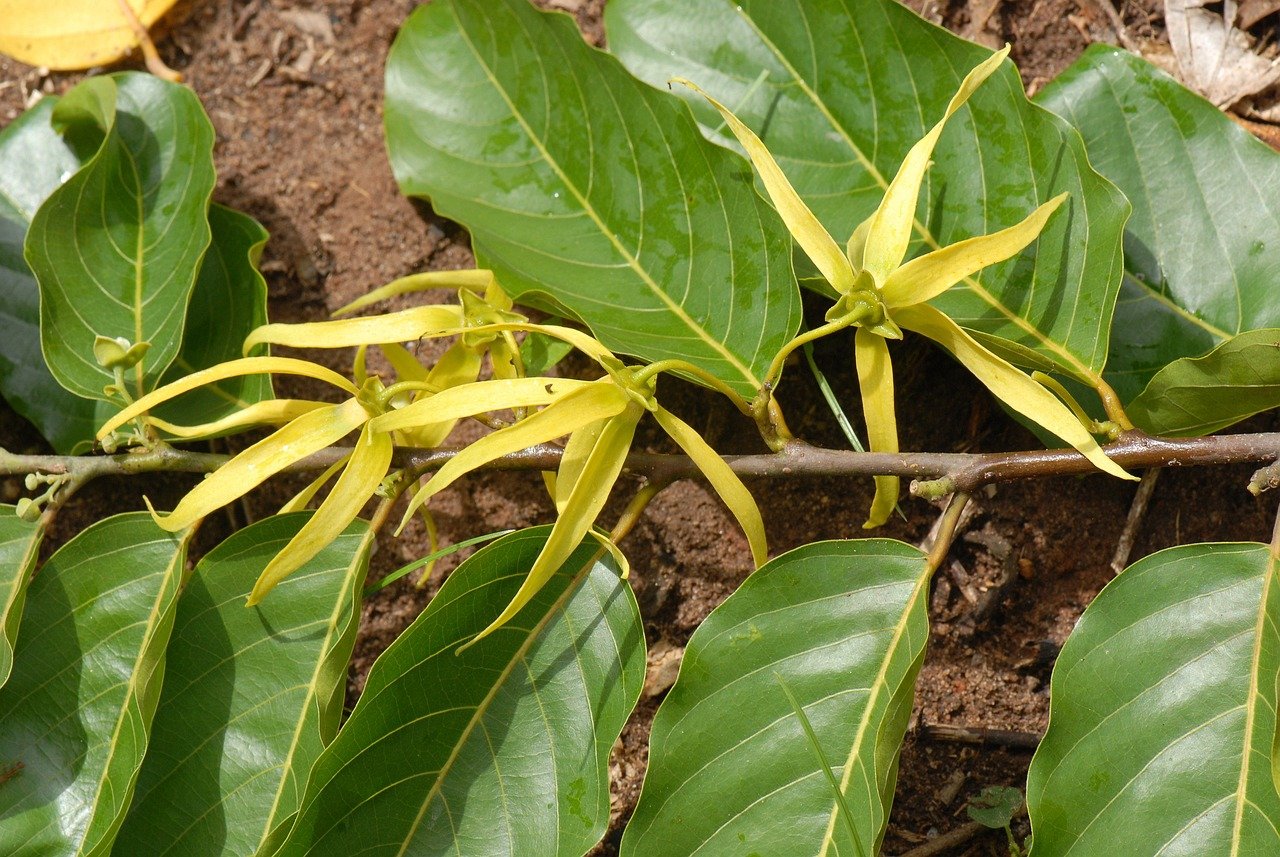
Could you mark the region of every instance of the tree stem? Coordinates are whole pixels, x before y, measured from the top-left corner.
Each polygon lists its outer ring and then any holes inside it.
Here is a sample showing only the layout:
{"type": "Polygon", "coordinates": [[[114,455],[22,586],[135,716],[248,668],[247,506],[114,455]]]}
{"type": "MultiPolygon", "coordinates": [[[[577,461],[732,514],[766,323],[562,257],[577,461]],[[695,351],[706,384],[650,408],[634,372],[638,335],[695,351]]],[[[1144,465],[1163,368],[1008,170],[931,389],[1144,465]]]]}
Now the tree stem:
{"type": "MultiPolygon", "coordinates": [[[[1038,478],[1096,473],[1094,465],[1073,449],[974,454],[950,453],[884,453],[826,449],[795,440],[776,453],[724,456],[732,471],[746,478],[895,475],[919,480],[912,487],[915,494],[972,493],[984,485],[1038,478]]],[[[1280,458],[1280,433],[1233,434],[1183,439],[1152,438],[1135,430],[1103,448],[1111,458],[1126,469],[1245,463],[1270,463],[1280,458]]],[[[97,477],[161,472],[208,473],[225,463],[230,456],[182,450],[163,444],[145,450],[97,456],[18,455],[0,449],[0,476],[40,473],[71,475],[77,486],[97,477]]],[[[698,477],[698,468],[687,456],[633,452],[627,457],[627,470],[655,482],[698,477]]],[[[491,470],[556,470],[564,448],[545,443],[503,457],[485,467],[491,470]]],[[[442,448],[431,450],[398,449],[395,465],[425,472],[444,466],[459,450],[442,448]]],[[[284,474],[322,471],[352,450],[333,446],[286,466],[284,474]]]]}

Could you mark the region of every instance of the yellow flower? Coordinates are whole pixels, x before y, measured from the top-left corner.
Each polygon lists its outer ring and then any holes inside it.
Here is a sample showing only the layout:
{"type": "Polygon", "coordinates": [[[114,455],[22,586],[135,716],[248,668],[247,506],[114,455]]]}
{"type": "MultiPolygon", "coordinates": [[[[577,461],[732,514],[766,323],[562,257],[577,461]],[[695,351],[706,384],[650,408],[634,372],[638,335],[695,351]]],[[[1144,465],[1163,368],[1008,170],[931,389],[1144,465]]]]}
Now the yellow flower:
{"type": "MultiPolygon", "coordinates": [[[[1002,402],[1070,444],[1102,470],[1123,478],[1133,478],[1106,456],[1090,432],[1059,399],[1019,369],[987,349],[928,301],[985,267],[1010,258],[1032,243],[1068,194],[1062,194],[1041,205],[1022,222],[988,235],[967,239],[903,263],[910,242],[920,187],[934,148],[947,121],[1007,56],[1008,46],[969,72],[938,123],[911,148],[874,213],[856,228],[843,251],[795,191],[761,140],[725,107],[687,80],[678,80],[702,94],[717,108],[751,159],[766,190],[793,237],[840,296],[827,315],[828,324],[819,329],[825,334],[855,325],[855,359],[871,449],[883,452],[898,452],[892,371],[886,339],[900,339],[902,328],[923,334],[946,348],[1002,402]]],[[[889,517],[899,494],[898,477],[876,477],[876,495],[865,527],[879,526],[889,517]]]]}
{"type": "MultiPolygon", "coordinates": [[[[576,330],[553,325],[497,324],[482,328],[481,332],[515,328],[563,339],[596,360],[607,372],[606,376],[591,382],[546,378],[521,380],[543,384],[551,398],[544,408],[469,445],[437,471],[413,497],[400,527],[430,498],[467,473],[515,451],[569,436],[551,491],[558,515],[547,541],[513,600],[475,640],[481,639],[508,622],[540,590],[590,533],[623,467],[639,420],[648,411],[694,462],[731,511],[746,534],[757,565],[764,562],[767,552],[763,523],[753,497],[720,456],[692,428],[658,404],[655,395],[657,373],[644,368],[628,366],[592,338],[576,330]]],[[[439,394],[376,418],[371,424],[375,431],[390,432],[416,428],[422,420],[437,417],[440,398],[439,394]]],[[[476,383],[477,398],[484,389],[491,409],[514,406],[506,393],[508,381],[497,380],[476,383]]]]}

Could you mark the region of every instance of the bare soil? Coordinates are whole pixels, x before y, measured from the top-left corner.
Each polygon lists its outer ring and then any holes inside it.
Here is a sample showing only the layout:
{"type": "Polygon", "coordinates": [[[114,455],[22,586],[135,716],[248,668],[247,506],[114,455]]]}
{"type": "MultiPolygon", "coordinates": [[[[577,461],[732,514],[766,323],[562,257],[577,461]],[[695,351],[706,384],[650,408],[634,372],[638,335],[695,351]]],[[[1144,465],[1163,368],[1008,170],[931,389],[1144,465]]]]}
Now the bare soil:
{"type": "MultiPolygon", "coordinates": [[[[466,232],[399,195],[384,154],[381,120],[382,68],[395,29],[416,4],[407,0],[328,0],[318,3],[209,0],[185,7],[159,49],[200,95],[216,127],[217,201],[251,213],[273,234],[263,259],[275,321],[315,320],[376,286],[415,271],[471,266],[466,232]]],[[[1132,485],[1092,476],[1003,486],[981,498],[932,595],[933,632],[918,687],[915,720],[902,754],[899,786],[884,852],[897,855],[965,822],[964,802],[987,785],[1023,785],[1030,751],[938,740],[926,726],[945,724],[1039,735],[1047,723],[1049,674],[1055,655],[1084,608],[1112,575],[1109,564],[1134,492],[1132,485]]],[[[745,541],[724,509],[697,483],[679,483],[658,496],[626,544],[656,672],[670,675],[680,650],[699,623],[752,569],[745,541]]],[[[1100,0],[913,0],[908,5],[959,33],[992,44],[1008,42],[1032,91],[1066,67],[1092,41],[1116,41],[1114,23],[1100,0]]],[[[1036,439],[1011,421],[962,370],[933,350],[909,341],[896,365],[904,450],[987,451],[1035,448],[1036,439]]],[[[1176,543],[1268,539],[1276,502],[1245,493],[1249,467],[1165,472],[1136,539],[1133,559],[1176,543]]],[[[775,553],[818,539],[857,537],[871,496],[870,480],[800,479],[758,486],[775,553]]],[[[541,484],[531,475],[491,474],[465,481],[440,497],[437,514],[444,542],[552,518],[541,484]]],[[[444,559],[426,586],[392,585],[366,603],[349,683],[348,704],[355,703],[371,662],[417,615],[462,555],[444,559]]],[[[50,547],[105,514],[142,507],[143,492],[160,505],[176,501],[192,480],[174,477],[95,483],[63,511],[50,547]]],[[[613,753],[614,823],[596,854],[613,855],[644,775],[649,725],[664,688],[662,681],[634,713],[613,753]]],[[[754,430],[721,402],[678,382],[664,382],[664,399],[726,452],[758,450],[754,430]]],[[[792,429],[812,442],[840,447],[844,442],[808,373],[796,366],[782,394],[792,429]]],[[[82,77],[33,69],[0,58],[0,126],[14,118],[35,92],[63,92],[82,77]]],[[[269,515],[297,486],[280,482],[267,487],[202,531],[202,550],[214,544],[237,521],[269,515]]],[[[1158,0],[1117,3],[1129,37],[1158,44],[1163,32],[1158,0]]],[[[374,579],[426,552],[423,532],[411,531],[402,539],[382,538],[371,569],[374,579]]],[[[937,510],[910,498],[882,534],[916,543],[928,532],[937,510]]],[[[844,347],[823,343],[816,356],[844,402],[857,401],[844,347]]],[[[0,404],[0,445],[12,450],[41,451],[44,443],[29,425],[0,404]]],[[[541,5],[575,13],[587,40],[602,43],[601,0],[539,0],[541,5]]],[[[992,833],[945,853],[954,855],[1007,853],[1002,833],[992,833]]],[[[282,395],[324,394],[303,382],[283,379],[276,386],[282,395]]],[[[350,355],[319,352],[307,356],[341,369],[350,355]]],[[[1264,415],[1241,429],[1277,430],[1280,420],[1264,415]]],[[[3,500],[12,502],[21,486],[13,479],[3,485],[3,500]]],[[[666,449],[654,434],[639,441],[653,450],[666,449]]]]}

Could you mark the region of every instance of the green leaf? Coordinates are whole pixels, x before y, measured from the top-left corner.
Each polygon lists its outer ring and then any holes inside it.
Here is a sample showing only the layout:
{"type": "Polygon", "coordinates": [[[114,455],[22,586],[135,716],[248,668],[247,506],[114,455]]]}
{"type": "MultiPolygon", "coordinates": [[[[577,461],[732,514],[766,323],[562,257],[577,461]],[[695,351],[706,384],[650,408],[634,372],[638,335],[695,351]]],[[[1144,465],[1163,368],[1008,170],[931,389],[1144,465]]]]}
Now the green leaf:
{"type": "Polygon", "coordinates": [[[404,192],[430,198],[437,211],[469,227],[479,256],[514,298],[568,308],[610,348],[651,360],[682,358],[710,372],[749,398],[756,393],[771,358],[798,328],[800,305],[784,226],[753,188],[750,167],[743,159],[707,143],[677,98],[637,82],[611,57],[586,45],[570,17],[538,13],[524,0],[448,0],[415,10],[398,35],[387,64],[386,133],[393,170],[404,192]]]}
{"type": "Polygon", "coordinates": [[[0,688],[6,683],[13,666],[13,653],[24,605],[27,586],[34,568],[44,528],[38,523],[27,522],[17,516],[14,505],[0,505],[0,688]]]}
{"type": "Polygon", "coordinates": [[[41,343],[53,375],[70,391],[86,398],[104,398],[103,388],[114,381],[112,373],[95,363],[92,346],[96,336],[121,337],[132,343],[149,342],[152,348],[129,375],[134,394],[148,391],[178,354],[188,300],[210,236],[207,212],[215,175],[212,160],[213,128],[192,90],[142,73],[125,72],[86,80],[61,99],[52,112],[52,123],[85,160],[84,166],[49,196],[34,215],[25,243],[25,256],[40,286],[41,343]]]}
{"type": "MultiPolygon", "coordinates": [[[[529,332],[520,345],[520,355],[526,375],[532,377],[544,375],[572,351],[573,347],[570,343],[538,332],[529,332]]],[[[550,324],[560,324],[563,320],[550,320],[550,324]]]]}
{"type": "Polygon", "coordinates": [[[701,624],[688,644],[678,680],[659,709],[652,727],[649,767],[642,794],[623,841],[622,855],[727,854],[878,855],[896,779],[896,762],[927,637],[927,576],[922,552],[898,541],[876,539],[812,544],[775,558],[756,572],[701,624]],[[852,813],[856,846],[817,756],[829,760],[852,813]],[[809,719],[822,753],[817,755],[777,678],[781,676],[809,719]]]}
{"type": "MultiPolygon", "coordinates": [[[[242,356],[266,356],[267,346],[258,346],[245,355],[241,354],[244,340],[252,330],[267,323],[267,284],[256,266],[269,233],[252,217],[214,203],[207,214],[213,239],[203,260],[187,311],[181,350],[161,382],[167,383],[194,372],[242,356]]],[[[182,425],[196,425],[215,421],[257,402],[273,398],[269,374],[239,376],[202,387],[156,410],[160,418],[182,425]]]]}
{"type": "Polygon", "coordinates": [[[1023,794],[1018,788],[995,786],[985,788],[969,802],[965,812],[971,819],[987,827],[995,829],[1008,828],[1023,802],[1023,794]]]}
{"type": "Polygon", "coordinates": [[[360,617],[355,596],[365,575],[372,536],[368,525],[359,521],[279,586],[279,594],[253,609],[245,609],[245,600],[264,567],[311,515],[302,513],[265,519],[237,532],[202,560],[183,593],[168,650],[165,683],[133,804],[116,843],[116,855],[249,855],[257,853],[271,832],[295,812],[311,765],[336,732],[345,689],[346,668],[360,617]]]}
{"type": "MultiPolygon", "coordinates": [[[[609,46],[635,74],[659,86],[674,75],[690,78],[731,109],[762,138],[797,191],[835,238],[842,241],[875,209],[908,150],[942,115],[965,74],[991,53],[926,22],[894,0],[706,0],[692,13],[684,0],[612,0],[606,13],[609,46]]],[[[1069,210],[1052,218],[1036,249],[986,269],[933,301],[961,325],[1016,342],[1087,382],[1103,369],[1107,353],[1107,334],[1120,276],[1120,237],[1128,207],[1121,193],[1089,167],[1079,135],[1059,118],[1027,101],[1013,64],[1004,64],[951,120],[939,143],[921,195],[912,254],[1013,225],[1059,192],[1070,192],[1069,210]]],[[[714,110],[691,93],[683,93],[711,139],[732,146],[732,137],[714,110]]]]}
{"type": "Polygon", "coordinates": [[[156,527],[147,513],[127,513],[95,523],[61,548],[40,570],[30,585],[10,681],[0,692],[0,764],[21,766],[0,790],[0,841],[16,855],[107,855],[127,809],[147,744],[150,724],[161,692],[165,648],[172,625],[185,559],[185,541],[156,527]]]}
{"type": "MultiPolygon", "coordinates": [[[[1227,118],[1218,109],[1142,59],[1115,48],[1096,45],[1036,97],[1038,101],[1074,123],[1084,136],[1091,162],[1126,193],[1135,207],[1125,232],[1125,276],[1113,328],[1107,376],[1126,402],[1134,398],[1160,369],[1181,357],[1200,357],[1229,338],[1251,330],[1280,327],[1280,303],[1274,299],[1274,285],[1280,276],[1280,156],[1227,118]]],[[[1251,358],[1244,350],[1220,354],[1221,384],[1245,387],[1258,378],[1240,365],[1251,358]]],[[[1179,430],[1157,419],[1143,428],[1154,431],[1179,430]]],[[[1269,361],[1267,383],[1280,383],[1276,363],[1269,361]]],[[[1246,391],[1239,392],[1260,406],[1265,401],[1246,391]]]]}
{"type": "Polygon", "coordinates": [[[40,344],[39,319],[39,291],[34,276],[23,257],[23,246],[32,218],[50,193],[81,166],[81,161],[49,122],[57,97],[47,97],[0,131],[0,327],[5,331],[0,340],[0,391],[15,411],[32,423],[59,453],[67,453],[92,440],[96,427],[115,409],[107,403],[81,398],[63,389],[46,367],[40,344]]]}
{"type": "Polygon", "coordinates": [[[1271,773],[1272,738],[1276,727],[1276,676],[1280,663],[1280,583],[1268,547],[1252,543],[1174,547],[1140,560],[1109,584],[1085,611],[1058,658],[1052,677],[1050,727],[1030,765],[1027,801],[1034,834],[1033,856],[1114,853],[1119,842],[1126,857],[1180,854],[1207,856],[1280,854],[1280,800],[1271,773]]]}
{"type": "Polygon", "coordinates": [[[644,633],[634,598],[609,557],[594,545],[582,547],[511,622],[459,654],[458,647],[478,634],[510,601],[547,538],[549,526],[512,534],[482,549],[457,568],[422,614],[376,661],[355,711],[313,769],[296,825],[279,854],[433,855],[446,853],[478,857],[560,855],[579,857],[601,837],[609,818],[607,755],[638,697],[645,670],[644,633]]]}
{"type": "Polygon", "coordinates": [[[1255,414],[1280,406],[1280,329],[1266,329],[1247,332],[1226,340],[1203,357],[1178,359],[1161,369],[1126,409],[1136,425],[1152,433],[1179,436],[1199,436],[1209,434],[1255,414]]]}

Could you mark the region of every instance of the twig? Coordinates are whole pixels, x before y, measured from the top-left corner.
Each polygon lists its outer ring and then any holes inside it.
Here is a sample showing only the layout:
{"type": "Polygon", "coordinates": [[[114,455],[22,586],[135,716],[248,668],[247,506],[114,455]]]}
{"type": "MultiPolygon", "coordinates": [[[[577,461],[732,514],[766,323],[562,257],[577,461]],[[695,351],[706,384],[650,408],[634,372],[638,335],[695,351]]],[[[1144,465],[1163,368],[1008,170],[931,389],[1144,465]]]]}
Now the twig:
{"type": "Polygon", "coordinates": [[[1111,0],[1091,0],[1092,4],[1097,8],[1107,17],[1121,44],[1128,50],[1134,53],[1141,54],[1140,48],[1129,35],[1122,17],[1116,9],[1111,0]]]}
{"type": "Polygon", "coordinates": [[[969,506],[970,495],[961,492],[953,495],[943,513],[935,522],[929,534],[919,547],[927,553],[927,566],[931,575],[938,568],[948,552],[958,530],[964,526],[972,515],[966,516],[965,512],[969,506]]]}
{"type": "MultiPolygon", "coordinates": [[[[969,822],[961,826],[938,836],[911,850],[903,853],[900,857],[931,857],[942,853],[953,847],[963,844],[985,832],[994,829],[976,822],[969,822]]],[[[1023,816],[1026,812],[1024,804],[1014,815],[1014,819],[1023,816]]]]}
{"type": "Polygon", "coordinates": [[[945,724],[932,724],[920,723],[916,729],[918,740],[945,743],[956,743],[969,745],[1002,747],[1020,751],[1034,751],[1040,743],[1041,736],[1035,733],[976,727],[968,727],[945,724]]]}
{"type": "Polygon", "coordinates": [[[1271,464],[1261,468],[1254,473],[1246,489],[1255,496],[1259,496],[1266,491],[1280,487],[1280,459],[1271,464]]]}
{"type": "Polygon", "coordinates": [[[183,80],[181,73],[174,70],[167,66],[161,58],[146,28],[138,18],[128,0],[117,0],[117,5],[139,44],[143,54],[146,66],[149,72],[155,76],[168,81],[177,83],[183,80]]]}
{"type": "MultiPolygon", "coordinates": [[[[930,481],[914,483],[912,494],[937,498],[954,492],[971,493],[985,485],[1037,478],[1095,473],[1094,465],[1075,450],[1044,450],[981,454],[953,453],[883,453],[825,449],[794,440],[778,453],[724,456],[731,469],[740,476],[750,478],[808,477],[854,475],[897,475],[930,481]]],[[[1129,432],[1103,449],[1117,463],[1130,470],[1159,467],[1272,462],[1280,457],[1280,433],[1236,434],[1184,439],[1153,438],[1138,432],[1129,432]]],[[[0,477],[30,473],[69,474],[81,482],[102,476],[123,476],[157,472],[210,473],[226,462],[230,456],[181,450],[162,444],[147,450],[95,456],[17,455],[0,449],[0,477]]],[[[699,469],[687,456],[633,452],[627,458],[626,470],[655,482],[698,477],[699,469]]],[[[556,470],[564,449],[554,444],[542,444],[499,458],[485,468],[489,470],[556,470]]],[[[432,450],[397,450],[395,465],[424,473],[440,468],[460,450],[443,448],[432,450]]],[[[346,447],[330,447],[285,466],[283,473],[303,473],[321,471],[352,452],[346,447]]]]}
{"type": "Polygon", "coordinates": [[[1146,510],[1161,470],[1152,467],[1145,472],[1133,499],[1125,524],[1111,561],[1111,567],[1114,574],[1118,574],[1127,566],[1137,532],[1145,515],[1146,510]]]}

